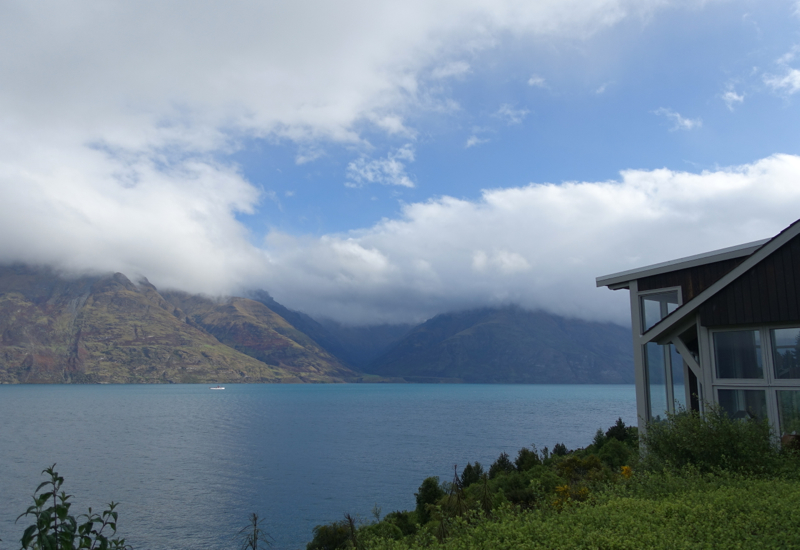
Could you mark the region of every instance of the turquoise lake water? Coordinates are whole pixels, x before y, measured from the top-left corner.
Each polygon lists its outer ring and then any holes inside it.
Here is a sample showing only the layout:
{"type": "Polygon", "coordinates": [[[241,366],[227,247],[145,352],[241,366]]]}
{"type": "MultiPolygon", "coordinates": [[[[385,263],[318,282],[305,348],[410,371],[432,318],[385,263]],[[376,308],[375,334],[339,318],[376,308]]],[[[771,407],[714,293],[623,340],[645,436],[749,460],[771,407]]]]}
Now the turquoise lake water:
{"type": "Polygon", "coordinates": [[[503,450],[513,459],[521,446],[553,447],[559,441],[572,448],[588,445],[598,428],[606,429],[620,417],[629,425],[636,422],[634,385],[428,385],[357,384],[351,385],[228,385],[224,391],[211,391],[204,385],[0,386],[0,540],[0,549],[16,547],[26,521],[13,522],[31,503],[32,492],[44,478],[39,472],[54,463],[66,480],[64,489],[73,496],[73,513],[84,513],[90,505],[95,511],[111,500],[119,502],[119,531],[136,550],[237,548],[234,537],[253,511],[264,517],[276,549],[304,549],[315,525],[341,519],[346,512],[369,520],[375,504],[385,513],[414,507],[414,493],[424,478],[433,475],[452,480],[453,468],[477,460],[488,467],[503,450]]]}

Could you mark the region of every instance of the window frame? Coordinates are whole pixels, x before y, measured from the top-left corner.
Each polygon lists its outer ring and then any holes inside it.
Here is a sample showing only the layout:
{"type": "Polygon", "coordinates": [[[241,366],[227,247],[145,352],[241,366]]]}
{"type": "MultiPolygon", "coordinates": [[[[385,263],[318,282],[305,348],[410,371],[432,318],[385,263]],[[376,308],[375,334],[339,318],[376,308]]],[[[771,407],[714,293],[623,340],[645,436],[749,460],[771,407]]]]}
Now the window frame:
{"type": "MultiPolygon", "coordinates": [[[[639,311],[639,325],[638,329],[640,336],[647,332],[644,330],[645,318],[644,298],[649,295],[664,294],[671,292],[677,292],[678,309],[683,305],[682,287],[678,285],[643,291],[637,291],[636,296],[637,307],[639,311]]],[[[671,354],[665,351],[666,368],[664,373],[666,389],[667,413],[675,413],[675,403],[673,382],[673,367],[671,358],[671,354]]],[[[644,384],[646,399],[646,414],[649,422],[653,420],[650,378],[649,367],[646,348],[647,344],[643,344],[641,352],[644,362],[643,366],[644,384]]],[[[683,360],[678,368],[683,369],[683,360]]],[[[659,346],[668,349],[669,345],[659,346]]],[[[660,318],[659,322],[665,318],[667,316],[660,318]]]]}
{"type": "MultiPolygon", "coordinates": [[[[661,294],[665,294],[669,292],[677,291],[678,309],[683,305],[682,292],[682,286],[669,286],[671,287],[666,287],[644,291],[637,292],[637,296],[640,320],[638,329],[640,335],[645,334],[649,329],[645,330],[644,326],[646,321],[644,304],[643,302],[643,298],[649,295],[661,294]]],[[[659,321],[663,320],[667,316],[663,316],[659,321]]]]}
{"type": "Polygon", "coordinates": [[[800,391],[800,378],[780,379],[775,376],[775,367],[773,350],[772,329],[800,328],[800,323],[783,323],[741,325],[727,327],[709,328],[707,332],[710,352],[710,371],[713,399],[715,403],[719,404],[719,390],[740,390],[745,389],[764,390],[766,394],[768,417],[769,423],[780,438],[781,432],[777,391],[800,391]],[[717,377],[717,358],[714,335],[721,332],[745,331],[750,330],[758,331],[761,345],[762,363],[764,374],[763,378],[734,379],[717,377]]]}

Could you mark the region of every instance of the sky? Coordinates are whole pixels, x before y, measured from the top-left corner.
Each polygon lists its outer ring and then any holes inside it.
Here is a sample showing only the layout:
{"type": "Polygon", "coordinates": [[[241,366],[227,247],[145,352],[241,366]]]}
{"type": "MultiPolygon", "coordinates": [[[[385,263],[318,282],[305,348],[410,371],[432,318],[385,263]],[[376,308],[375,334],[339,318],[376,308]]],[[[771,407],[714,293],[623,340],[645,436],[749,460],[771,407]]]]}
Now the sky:
{"type": "Polygon", "coordinates": [[[226,1],[7,1],[0,4],[0,262],[51,266],[66,273],[121,271],[133,279],[144,276],[157,286],[221,296],[262,288],[287,307],[354,325],[420,321],[446,311],[511,304],[591,320],[629,324],[628,293],[595,287],[595,277],[773,236],[800,216],[800,1],[701,0],[366,0],[226,1]]]}

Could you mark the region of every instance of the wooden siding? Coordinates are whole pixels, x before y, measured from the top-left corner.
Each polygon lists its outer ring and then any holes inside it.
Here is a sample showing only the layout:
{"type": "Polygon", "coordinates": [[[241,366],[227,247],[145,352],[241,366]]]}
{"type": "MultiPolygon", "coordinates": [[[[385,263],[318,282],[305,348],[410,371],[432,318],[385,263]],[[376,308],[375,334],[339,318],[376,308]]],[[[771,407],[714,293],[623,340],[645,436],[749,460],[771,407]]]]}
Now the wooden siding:
{"type": "Polygon", "coordinates": [[[682,290],[682,300],[685,304],[737,266],[747,258],[742,257],[684,269],[643,278],[638,280],[638,288],[640,292],[664,288],[680,286],[682,290]]]}
{"type": "Polygon", "coordinates": [[[800,322],[800,235],[788,242],[735,280],[702,305],[699,310],[702,326],[728,326],[735,325],[800,322]]]}

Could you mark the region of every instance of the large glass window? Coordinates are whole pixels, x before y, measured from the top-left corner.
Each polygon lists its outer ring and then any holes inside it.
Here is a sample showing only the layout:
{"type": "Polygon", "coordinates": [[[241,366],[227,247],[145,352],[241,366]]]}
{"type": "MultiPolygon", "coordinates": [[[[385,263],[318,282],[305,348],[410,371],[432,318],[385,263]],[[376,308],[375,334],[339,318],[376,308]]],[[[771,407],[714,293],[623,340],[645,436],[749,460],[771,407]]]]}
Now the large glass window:
{"type": "Polygon", "coordinates": [[[670,343],[669,348],[671,363],[671,370],[672,380],[673,398],[676,410],[677,408],[687,409],[684,374],[683,359],[675,346],[670,343]]]}
{"type": "Polygon", "coordinates": [[[676,310],[679,306],[678,295],[678,290],[644,295],[640,297],[641,301],[642,323],[642,331],[645,332],[669,314],[676,310]]]}
{"type": "Polygon", "coordinates": [[[658,420],[664,418],[667,412],[674,412],[678,408],[686,408],[685,392],[683,370],[683,360],[674,345],[662,346],[650,341],[645,347],[647,368],[649,408],[651,419],[658,420]]]}
{"type": "Polygon", "coordinates": [[[714,344],[716,364],[716,372],[717,378],[741,379],[756,379],[764,377],[763,371],[760,335],[758,330],[744,330],[740,331],[732,331],[718,332],[714,334],[714,344]]]}
{"type": "Polygon", "coordinates": [[[744,419],[753,418],[762,420],[768,417],[766,398],[766,393],[764,390],[742,389],[718,389],[719,404],[728,414],[732,419],[744,419]]]}
{"type": "Polygon", "coordinates": [[[779,421],[781,435],[800,433],[800,391],[793,391],[779,390],[777,393],[778,399],[779,421]]]}
{"type": "Polygon", "coordinates": [[[652,419],[657,420],[664,418],[668,408],[667,404],[668,402],[666,382],[666,365],[663,347],[655,343],[651,342],[646,345],[646,353],[648,384],[648,391],[650,415],[652,419]]]}
{"type": "Polygon", "coordinates": [[[800,328],[771,329],[771,335],[774,365],[774,375],[776,379],[793,379],[800,378],[800,328]]]}

